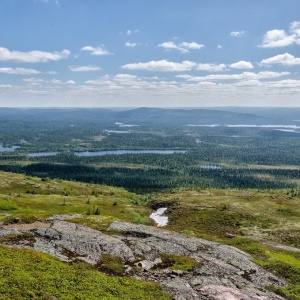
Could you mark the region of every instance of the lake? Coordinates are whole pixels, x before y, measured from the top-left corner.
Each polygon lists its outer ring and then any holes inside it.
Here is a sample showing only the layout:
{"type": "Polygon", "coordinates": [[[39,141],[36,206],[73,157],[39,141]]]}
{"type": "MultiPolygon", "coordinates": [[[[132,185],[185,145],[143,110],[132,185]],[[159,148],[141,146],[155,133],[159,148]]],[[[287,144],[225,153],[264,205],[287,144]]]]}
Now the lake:
{"type": "Polygon", "coordinates": [[[133,154],[168,154],[181,153],[185,153],[188,151],[184,150],[113,150],[109,151],[98,151],[92,152],[94,151],[78,152],[73,153],[77,156],[89,157],[94,156],[114,155],[133,154]]]}
{"type": "Polygon", "coordinates": [[[0,152],[7,152],[14,151],[19,148],[21,147],[19,146],[5,147],[6,146],[0,145],[0,152]]]}
{"type": "Polygon", "coordinates": [[[37,157],[50,156],[54,156],[60,153],[58,152],[37,152],[35,153],[31,153],[27,154],[27,156],[32,157],[37,157]]]}
{"type": "Polygon", "coordinates": [[[221,169],[221,167],[217,165],[204,165],[200,167],[203,169],[213,169],[214,170],[221,169]]]}
{"type": "MultiPolygon", "coordinates": [[[[74,152],[75,155],[81,157],[91,157],[96,156],[113,155],[134,154],[168,154],[181,153],[185,153],[188,151],[186,150],[113,150],[107,151],[92,151],[78,152],[74,152]]],[[[60,153],[61,152],[34,152],[36,153],[31,153],[27,154],[28,156],[33,157],[56,156],[54,155],[56,155],[60,153]]]]}

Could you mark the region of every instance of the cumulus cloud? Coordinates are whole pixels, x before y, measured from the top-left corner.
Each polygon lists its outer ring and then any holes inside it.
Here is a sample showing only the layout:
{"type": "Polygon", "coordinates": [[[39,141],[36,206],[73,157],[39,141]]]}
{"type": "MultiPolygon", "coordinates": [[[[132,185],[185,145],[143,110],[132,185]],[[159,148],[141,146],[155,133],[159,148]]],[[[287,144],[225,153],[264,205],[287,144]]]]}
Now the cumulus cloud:
{"type": "Polygon", "coordinates": [[[201,63],[197,65],[196,69],[198,70],[211,72],[215,72],[224,71],[226,69],[226,65],[224,64],[213,64],[207,63],[203,64],[201,63]]]}
{"type": "Polygon", "coordinates": [[[96,71],[101,70],[101,68],[93,65],[90,65],[86,66],[77,66],[79,67],[71,66],[69,67],[70,71],[75,72],[83,72],[96,71]]]}
{"type": "Polygon", "coordinates": [[[26,75],[39,74],[40,72],[34,69],[20,68],[9,68],[2,67],[4,68],[0,68],[0,73],[6,74],[17,75],[26,75]]]}
{"type": "Polygon", "coordinates": [[[136,43],[126,42],[125,45],[127,47],[135,47],[139,44],[136,43]]]}
{"type": "Polygon", "coordinates": [[[27,78],[22,80],[25,81],[23,82],[29,83],[33,85],[36,85],[44,82],[44,80],[39,78],[27,78]]]}
{"type": "Polygon", "coordinates": [[[139,33],[139,30],[135,29],[136,30],[128,30],[126,31],[126,35],[131,35],[137,33],[139,33]]]}
{"type": "Polygon", "coordinates": [[[199,44],[195,42],[183,42],[179,44],[179,48],[180,47],[187,49],[200,49],[204,47],[204,45],[203,44],[199,44]]]}
{"type": "Polygon", "coordinates": [[[71,53],[69,50],[64,50],[60,52],[48,52],[40,51],[36,50],[28,52],[12,51],[6,48],[0,47],[0,61],[9,61],[23,63],[40,63],[40,62],[44,63],[50,61],[57,61],[63,59],[65,59],[69,57],[71,53]]]}
{"type": "Polygon", "coordinates": [[[114,77],[115,80],[124,81],[137,79],[137,76],[128,74],[126,74],[120,73],[122,74],[118,74],[115,76],[114,77]]]}
{"type": "Polygon", "coordinates": [[[289,32],[284,31],[286,30],[280,29],[274,29],[269,31],[263,36],[263,40],[261,45],[259,45],[259,47],[264,48],[271,48],[284,47],[289,46],[294,44],[299,45],[300,45],[300,22],[296,21],[293,22],[289,24],[289,32]]]}
{"type": "Polygon", "coordinates": [[[101,56],[113,54],[108,51],[102,46],[101,48],[101,46],[95,47],[90,46],[86,46],[82,48],[81,47],[80,51],[84,51],[92,53],[90,54],[96,56],[101,56]]]}
{"type": "Polygon", "coordinates": [[[76,82],[72,80],[69,80],[65,82],[67,83],[65,84],[74,85],[76,84],[76,82]]]}
{"type": "Polygon", "coordinates": [[[243,61],[239,61],[230,65],[229,66],[230,68],[239,69],[252,69],[253,67],[252,63],[251,62],[243,61]]]}
{"type": "Polygon", "coordinates": [[[245,31],[232,31],[230,34],[230,36],[234,37],[238,37],[239,38],[244,36],[245,35],[245,31]]]}
{"type": "Polygon", "coordinates": [[[187,81],[194,81],[198,82],[203,81],[223,81],[221,80],[229,81],[229,80],[233,81],[238,80],[236,81],[243,80],[256,80],[267,79],[276,78],[288,75],[291,73],[287,72],[276,72],[264,71],[256,73],[252,72],[244,72],[240,74],[215,74],[204,76],[193,77],[193,76],[187,78],[187,81]]]}
{"type": "Polygon", "coordinates": [[[122,69],[135,70],[157,71],[164,72],[176,72],[189,71],[198,65],[196,63],[189,61],[184,61],[180,63],[172,62],[165,60],[161,60],[159,61],[152,61],[144,63],[137,63],[127,64],[122,66],[122,69]]]}
{"type": "Polygon", "coordinates": [[[69,80],[65,82],[60,80],[54,79],[49,80],[45,80],[40,78],[27,78],[22,80],[27,83],[31,86],[40,86],[44,84],[62,85],[66,84],[68,85],[72,85],[76,84],[76,82],[72,80],[69,80]]]}
{"type": "Polygon", "coordinates": [[[259,63],[262,65],[279,64],[289,66],[300,65],[300,58],[294,56],[288,53],[286,53],[284,54],[276,55],[276,56],[265,59],[264,59],[259,63]]]}
{"type": "Polygon", "coordinates": [[[204,47],[204,45],[203,44],[199,44],[195,42],[188,42],[176,43],[172,41],[168,42],[165,42],[158,45],[158,46],[167,50],[176,50],[180,52],[181,53],[189,53],[191,49],[192,50],[198,50],[204,47]]]}

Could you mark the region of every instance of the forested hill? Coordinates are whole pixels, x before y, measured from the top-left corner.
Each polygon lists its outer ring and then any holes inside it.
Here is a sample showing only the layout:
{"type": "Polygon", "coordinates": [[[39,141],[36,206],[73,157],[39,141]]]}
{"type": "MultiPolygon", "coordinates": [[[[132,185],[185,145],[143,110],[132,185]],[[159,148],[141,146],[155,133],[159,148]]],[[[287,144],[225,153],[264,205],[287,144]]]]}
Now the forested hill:
{"type": "Polygon", "coordinates": [[[216,122],[220,124],[251,122],[257,123],[262,122],[265,118],[252,113],[242,112],[234,112],[222,110],[204,109],[185,109],[151,108],[142,107],[144,108],[126,109],[113,109],[91,108],[49,108],[45,109],[39,108],[26,108],[22,109],[6,108],[0,108],[0,116],[1,120],[6,119],[12,121],[51,122],[68,123],[81,123],[126,122],[141,124],[154,124],[158,122],[163,124],[176,125],[186,125],[191,123],[204,124],[212,124],[216,122]]]}
{"type": "Polygon", "coordinates": [[[259,121],[263,118],[253,114],[238,112],[233,112],[221,110],[203,109],[174,109],[152,108],[143,107],[135,109],[118,112],[113,115],[123,122],[127,121],[131,121],[153,123],[158,121],[162,123],[169,124],[188,124],[192,123],[203,124],[211,124],[216,121],[221,124],[236,122],[255,121],[259,121]]]}
{"type": "Polygon", "coordinates": [[[222,125],[233,124],[279,124],[288,124],[292,121],[300,119],[300,108],[254,108],[232,107],[208,108],[154,108],[143,107],[139,108],[0,108],[0,122],[4,124],[8,122],[19,122],[34,123],[39,122],[57,124],[106,124],[123,123],[129,125],[149,125],[158,124],[171,126],[192,124],[203,125],[207,125],[218,124],[222,125]]]}

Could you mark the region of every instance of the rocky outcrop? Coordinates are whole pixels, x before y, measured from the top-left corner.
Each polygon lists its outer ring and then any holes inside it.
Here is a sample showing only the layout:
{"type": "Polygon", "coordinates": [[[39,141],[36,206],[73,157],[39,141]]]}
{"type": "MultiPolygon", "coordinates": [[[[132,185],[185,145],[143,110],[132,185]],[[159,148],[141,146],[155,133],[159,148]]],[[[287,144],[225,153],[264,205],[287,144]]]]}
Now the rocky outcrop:
{"type": "Polygon", "coordinates": [[[173,271],[165,273],[160,271],[145,272],[139,275],[142,279],[146,280],[159,278],[159,282],[178,299],[246,299],[282,299],[281,297],[267,292],[264,287],[273,285],[282,287],[285,283],[272,274],[259,267],[252,262],[250,255],[233,247],[201,239],[188,237],[181,234],[157,229],[152,227],[119,222],[115,222],[110,225],[110,230],[124,234],[118,238],[129,246],[136,257],[145,257],[152,262],[162,253],[167,253],[192,257],[202,263],[191,272],[175,273],[173,271]]]}
{"type": "MultiPolygon", "coordinates": [[[[39,228],[32,231],[34,235],[46,241],[62,253],[66,253],[69,254],[70,258],[78,258],[94,265],[101,257],[104,252],[116,257],[121,257],[124,261],[129,262],[133,261],[135,259],[131,249],[123,242],[116,238],[102,233],[102,232],[80,225],[63,221],[53,221],[51,228],[39,228]]],[[[42,248],[37,250],[43,250],[42,248]]]]}
{"type": "MultiPolygon", "coordinates": [[[[284,282],[275,276],[251,262],[251,256],[233,247],[201,239],[188,237],[184,235],[147,226],[120,222],[111,223],[109,235],[85,226],[54,219],[48,221],[47,226],[37,226],[28,230],[21,227],[8,228],[2,227],[0,231],[0,237],[6,236],[10,234],[31,233],[35,239],[33,244],[23,243],[27,248],[30,244],[34,249],[48,253],[66,261],[79,259],[95,265],[104,253],[117,257],[121,257],[124,265],[124,274],[143,280],[158,282],[177,299],[212,299],[241,300],[259,299],[264,300],[271,299],[278,300],[282,298],[265,290],[269,286],[284,286],[284,282]],[[157,268],[162,263],[161,254],[173,254],[192,258],[199,262],[191,271],[187,271],[157,268]]],[[[6,244],[10,243],[6,240],[6,244]]]]}

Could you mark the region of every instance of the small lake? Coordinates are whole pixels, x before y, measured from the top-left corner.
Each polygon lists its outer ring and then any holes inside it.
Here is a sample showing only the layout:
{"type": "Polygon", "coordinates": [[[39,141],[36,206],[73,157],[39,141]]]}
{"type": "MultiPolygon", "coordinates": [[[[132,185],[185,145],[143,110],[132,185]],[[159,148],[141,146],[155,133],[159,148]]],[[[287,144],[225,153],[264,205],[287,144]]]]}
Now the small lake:
{"type": "Polygon", "coordinates": [[[128,131],[114,130],[102,130],[108,134],[112,133],[121,134],[126,134],[131,132],[128,131]]]}
{"type": "Polygon", "coordinates": [[[243,124],[232,125],[228,124],[229,125],[210,124],[189,124],[186,126],[193,127],[219,127],[238,128],[266,128],[277,129],[275,128],[284,129],[300,129],[300,126],[296,125],[273,125],[269,124],[267,125],[243,124]]]}
{"type": "Polygon", "coordinates": [[[6,146],[0,145],[0,152],[7,152],[14,151],[19,148],[21,147],[19,146],[5,147],[6,146]]]}
{"type": "Polygon", "coordinates": [[[166,226],[168,223],[168,217],[166,216],[162,216],[163,214],[167,209],[168,208],[161,208],[157,209],[157,211],[151,214],[150,217],[152,219],[156,222],[157,226],[166,226]]]}
{"type": "Polygon", "coordinates": [[[35,153],[31,153],[27,154],[27,156],[32,157],[39,157],[50,156],[54,156],[60,153],[58,152],[37,152],[35,153]]]}
{"type": "Polygon", "coordinates": [[[186,150],[113,150],[109,151],[97,151],[93,152],[93,151],[79,152],[75,152],[73,153],[77,156],[88,157],[96,156],[113,155],[133,154],[168,154],[181,153],[185,153],[188,151],[186,150]]]}
{"type": "Polygon", "coordinates": [[[221,167],[217,165],[205,165],[200,167],[203,169],[209,169],[216,170],[219,169],[217,170],[221,169],[221,167]]]}

